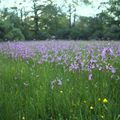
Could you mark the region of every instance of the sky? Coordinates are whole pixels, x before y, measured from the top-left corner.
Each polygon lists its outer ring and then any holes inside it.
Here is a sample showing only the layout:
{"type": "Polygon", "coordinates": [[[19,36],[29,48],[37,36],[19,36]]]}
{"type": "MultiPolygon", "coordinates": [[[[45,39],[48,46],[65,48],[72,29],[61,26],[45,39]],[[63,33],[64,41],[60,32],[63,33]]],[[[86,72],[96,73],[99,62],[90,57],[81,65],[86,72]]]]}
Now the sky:
{"type": "MultiPolygon", "coordinates": [[[[101,12],[102,9],[98,9],[99,6],[101,2],[107,1],[109,0],[91,0],[92,2],[92,4],[91,5],[87,5],[81,4],[81,6],[77,7],[76,8],[77,11],[76,12],[77,15],[86,16],[94,16],[98,13],[101,12]]],[[[17,6],[19,8],[23,6],[18,3],[20,3],[25,0],[1,0],[0,7],[1,9],[6,7],[10,7],[17,6]]],[[[32,5],[31,0],[26,0],[26,2],[22,5],[25,6],[26,11],[29,10],[31,10],[32,5]]],[[[55,2],[59,5],[61,5],[63,0],[54,0],[54,2],[55,2]]],[[[73,0],[67,0],[68,4],[69,3],[73,0]]]]}

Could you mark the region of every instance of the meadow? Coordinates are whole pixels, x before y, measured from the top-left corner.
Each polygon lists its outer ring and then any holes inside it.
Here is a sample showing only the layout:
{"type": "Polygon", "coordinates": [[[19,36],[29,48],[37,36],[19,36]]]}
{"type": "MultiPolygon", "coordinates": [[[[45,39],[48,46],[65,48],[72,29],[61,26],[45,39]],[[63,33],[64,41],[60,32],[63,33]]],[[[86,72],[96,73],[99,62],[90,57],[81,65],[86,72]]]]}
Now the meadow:
{"type": "Polygon", "coordinates": [[[43,41],[39,42],[36,41],[32,42],[6,42],[0,43],[0,120],[120,120],[120,42],[114,42],[94,41],[90,42],[84,41],[43,41]]]}

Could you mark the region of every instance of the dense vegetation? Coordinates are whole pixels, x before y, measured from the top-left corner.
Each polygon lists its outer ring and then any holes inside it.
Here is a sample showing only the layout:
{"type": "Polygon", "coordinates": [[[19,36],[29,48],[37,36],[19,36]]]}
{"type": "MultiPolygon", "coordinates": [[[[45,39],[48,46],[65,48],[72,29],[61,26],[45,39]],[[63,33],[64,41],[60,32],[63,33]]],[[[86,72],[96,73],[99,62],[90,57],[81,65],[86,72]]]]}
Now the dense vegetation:
{"type": "Polygon", "coordinates": [[[103,43],[99,42],[94,43],[90,43],[89,46],[84,42],[69,42],[57,41],[51,42],[45,41],[47,42],[22,42],[8,43],[0,44],[0,120],[119,120],[120,118],[120,81],[120,48],[119,43],[103,43]]]}
{"type": "MultiPolygon", "coordinates": [[[[118,40],[120,39],[120,12],[119,8],[120,2],[119,0],[110,0],[101,4],[100,8],[102,7],[106,7],[106,9],[101,12],[94,17],[77,16],[76,14],[76,10],[75,5],[81,6],[80,5],[78,0],[78,2],[74,2],[70,4],[65,3],[66,5],[66,11],[60,6],[56,4],[53,3],[55,2],[51,0],[47,0],[44,4],[40,4],[38,0],[32,0],[32,2],[33,6],[31,11],[26,11],[25,8],[24,4],[25,0],[23,3],[19,3],[23,5],[21,8],[14,7],[1,9],[0,14],[0,41],[4,41],[9,40],[13,41],[14,40],[31,40],[35,39],[40,40],[52,38],[61,39],[102,39],[109,40],[113,39],[118,40]]],[[[86,4],[90,4],[88,0],[84,0],[82,1],[86,4]]]]}
{"type": "Polygon", "coordinates": [[[0,9],[0,120],[120,120],[120,47],[120,8],[119,10],[120,0],[108,0],[108,2],[102,2],[98,9],[104,8],[104,10],[100,13],[93,17],[78,16],[76,13],[76,6],[80,6],[82,4],[89,5],[93,4],[88,0],[74,0],[70,3],[66,0],[61,1],[62,5],[55,3],[54,0],[43,0],[43,3],[38,0],[31,0],[32,9],[26,11],[25,2],[30,0],[24,0],[19,5],[19,7],[14,6],[0,9]],[[85,41],[94,39],[98,41],[85,41]],[[98,40],[112,40],[110,41],[100,41],[98,40]],[[83,39],[84,41],[77,41],[83,39]],[[113,40],[119,40],[117,41],[111,41],[113,40]],[[77,40],[73,41],[70,39],[77,40]],[[42,41],[35,41],[40,40],[42,41]]]}

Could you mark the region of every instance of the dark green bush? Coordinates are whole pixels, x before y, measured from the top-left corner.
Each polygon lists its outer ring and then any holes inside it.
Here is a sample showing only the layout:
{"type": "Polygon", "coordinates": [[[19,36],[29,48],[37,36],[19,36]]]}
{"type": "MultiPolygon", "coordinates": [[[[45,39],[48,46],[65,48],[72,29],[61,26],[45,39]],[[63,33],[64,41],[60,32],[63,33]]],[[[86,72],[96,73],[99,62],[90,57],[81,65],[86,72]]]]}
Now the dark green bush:
{"type": "Polygon", "coordinates": [[[70,37],[70,29],[59,29],[56,33],[56,38],[59,39],[69,39],[70,37]]]}
{"type": "Polygon", "coordinates": [[[20,40],[24,40],[25,38],[23,34],[19,28],[13,28],[13,29],[6,34],[5,33],[4,39],[13,40],[17,41],[20,40]]]}

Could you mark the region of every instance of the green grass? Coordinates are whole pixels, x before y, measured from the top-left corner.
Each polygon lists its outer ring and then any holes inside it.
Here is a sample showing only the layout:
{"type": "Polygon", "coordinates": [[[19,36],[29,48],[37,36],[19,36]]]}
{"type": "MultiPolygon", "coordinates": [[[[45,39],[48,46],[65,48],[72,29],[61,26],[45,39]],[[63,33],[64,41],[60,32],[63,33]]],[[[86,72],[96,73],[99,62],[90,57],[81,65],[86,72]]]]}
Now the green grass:
{"type": "MultiPolygon", "coordinates": [[[[120,80],[117,80],[116,76],[120,73],[119,69],[116,75],[111,78],[111,73],[103,72],[96,70],[94,72],[94,77],[92,81],[88,80],[88,71],[77,72],[73,73],[68,71],[61,65],[56,65],[54,62],[53,64],[47,63],[40,65],[33,61],[28,59],[28,63],[20,59],[19,60],[15,60],[3,55],[0,55],[0,120],[58,120],[120,120],[120,94],[119,96],[120,90],[120,80]],[[54,89],[51,89],[51,81],[57,79],[62,79],[62,86],[55,85],[54,89]],[[109,102],[105,103],[102,102],[105,97],[109,102]]],[[[114,64],[120,69],[120,62],[114,64]]]]}

